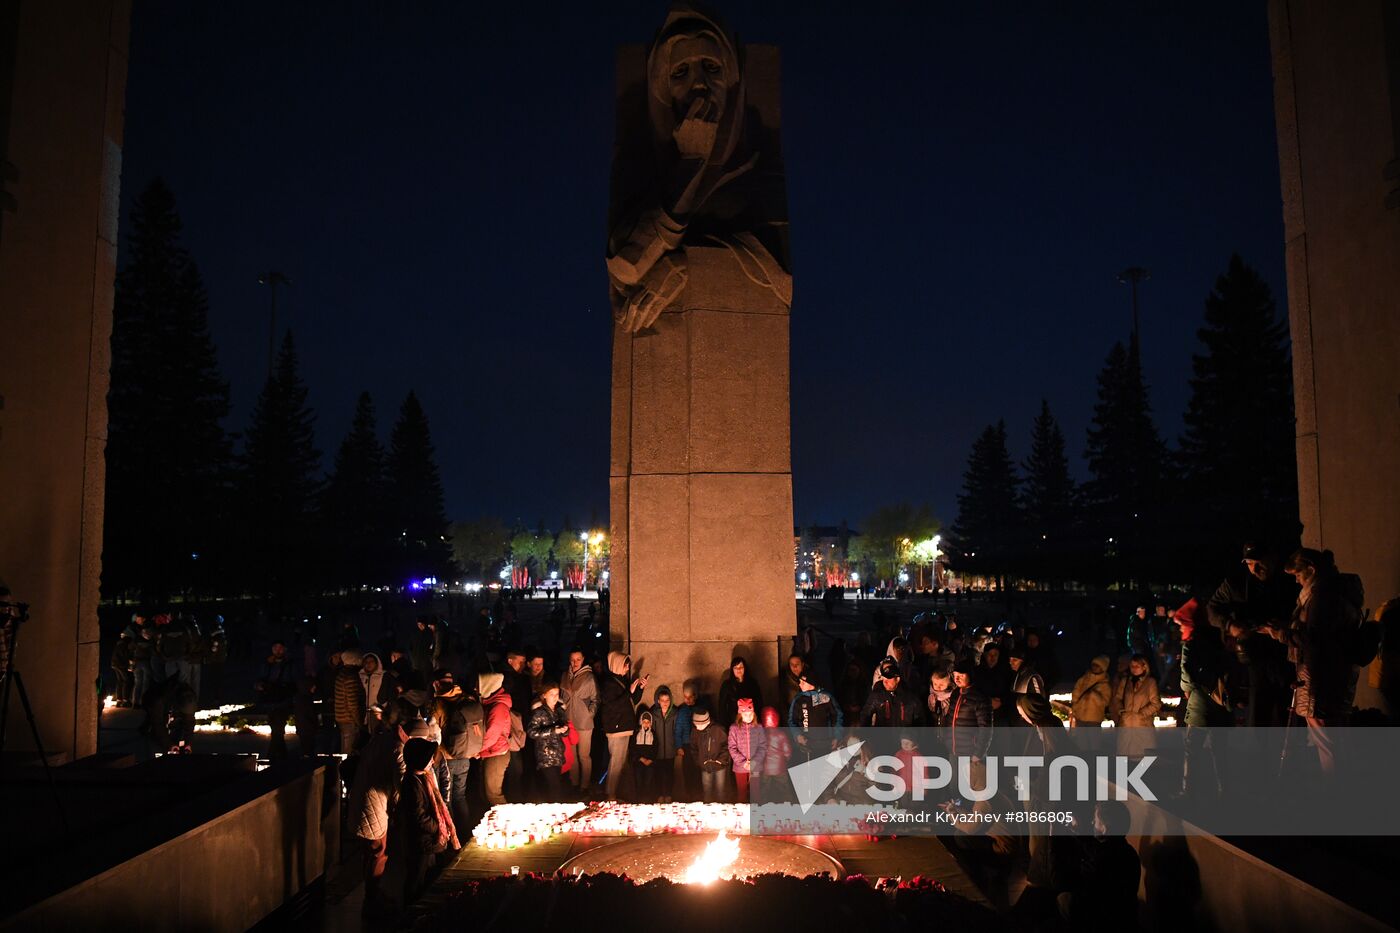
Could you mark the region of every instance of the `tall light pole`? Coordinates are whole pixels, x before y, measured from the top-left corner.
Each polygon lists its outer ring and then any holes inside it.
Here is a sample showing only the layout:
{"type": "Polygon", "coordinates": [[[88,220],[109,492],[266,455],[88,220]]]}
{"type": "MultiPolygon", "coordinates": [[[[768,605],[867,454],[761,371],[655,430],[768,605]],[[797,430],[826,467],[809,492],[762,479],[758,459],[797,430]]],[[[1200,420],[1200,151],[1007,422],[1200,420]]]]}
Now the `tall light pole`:
{"type": "Polygon", "coordinates": [[[277,289],[279,285],[291,286],[291,281],[282,273],[278,271],[271,271],[259,276],[258,283],[270,287],[270,307],[268,349],[269,360],[268,379],[272,379],[275,366],[276,303],[277,289]]]}
{"type": "Polygon", "coordinates": [[[1136,267],[1131,267],[1118,274],[1118,280],[1120,284],[1130,284],[1131,292],[1133,319],[1133,343],[1136,350],[1140,353],[1140,323],[1138,299],[1138,283],[1150,280],[1150,272],[1144,268],[1136,267]]]}
{"type": "Polygon", "coordinates": [[[580,533],[580,539],[583,549],[583,578],[581,592],[586,593],[587,588],[589,535],[586,531],[580,533]]]}

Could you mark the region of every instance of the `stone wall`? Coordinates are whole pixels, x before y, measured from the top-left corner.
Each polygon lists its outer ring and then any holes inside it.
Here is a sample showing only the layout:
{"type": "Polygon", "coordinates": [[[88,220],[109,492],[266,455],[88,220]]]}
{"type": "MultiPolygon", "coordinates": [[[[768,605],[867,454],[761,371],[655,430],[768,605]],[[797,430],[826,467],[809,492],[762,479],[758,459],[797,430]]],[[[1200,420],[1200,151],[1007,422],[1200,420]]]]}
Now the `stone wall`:
{"type": "MultiPolygon", "coordinates": [[[[96,751],[99,635],[97,609],[100,582],[111,321],[116,254],[129,0],[44,0],[0,4],[0,123],[5,207],[0,208],[0,575],[18,599],[32,604],[32,619],[23,634],[18,657],[48,751],[83,756],[96,751]]],[[[33,746],[16,702],[7,733],[11,750],[33,746]]]]}
{"type": "MultiPolygon", "coordinates": [[[[1342,570],[1361,574],[1370,608],[1400,593],[1400,390],[1400,10],[1382,0],[1270,0],[1270,19],[1285,228],[1288,298],[1293,347],[1300,508],[1306,546],[1332,549],[1342,570]]],[[[1379,668],[1374,666],[1358,688],[1358,706],[1379,706],[1379,668]]]]}

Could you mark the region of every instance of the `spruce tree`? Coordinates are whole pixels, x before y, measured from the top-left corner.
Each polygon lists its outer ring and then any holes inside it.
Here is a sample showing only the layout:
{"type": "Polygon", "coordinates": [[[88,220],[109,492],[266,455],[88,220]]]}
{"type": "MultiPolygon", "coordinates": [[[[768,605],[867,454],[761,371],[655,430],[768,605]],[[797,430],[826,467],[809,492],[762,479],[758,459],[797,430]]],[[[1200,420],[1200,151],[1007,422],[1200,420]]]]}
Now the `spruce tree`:
{"type": "Polygon", "coordinates": [[[315,417],[307,405],[308,391],[299,374],[298,358],[290,331],[286,335],[271,376],[258,399],[245,441],[243,485],[244,547],[252,584],[262,592],[284,598],[298,591],[320,565],[315,514],[320,488],[320,455],[315,445],[314,428],[315,417]]]}
{"type": "Polygon", "coordinates": [[[392,534],[389,524],[384,449],[378,438],[375,409],[369,392],[361,392],[352,424],[337,453],[333,471],[327,482],[322,500],[322,526],[326,534],[327,578],[329,582],[353,588],[391,583],[394,568],[390,564],[392,534]]]}
{"type": "Polygon", "coordinates": [[[158,601],[174,593],[206,588],[222,579],[232,447],[221,423],[229,411],[228,385],[221,377],[209,329],[207,296],[198,268],[180,242],[181,224],[172,192],[157,179],[140,195],[133,209],[126,248],[128,261],[117,277],[113,323],[104,550],[104,587],[110,596],[128,592],[158,601]]]}
{"type": "Polygon", "coordinates": [[[1092,475],[1083,492],[1090,533],[1103,559],[1099,567],[1108,579],[1146,583],[1150,573],[1165,571],[1161,565],[1165,514],[1162,501],[1168,456],[1152,419],[1147,390],[1135,342],[1125,349],[1121,342],[1114,344],[1098,377],[1098,398],[1088,435],[1085,455],[1092,475]]]}
{"type": "Polygon", "coordinates": [[[997,424],[988,426],[974,443],[964,478],[963,491],[958,495],[959,515],[952,529],[953,547],[950,552],[955,568],[996,577],[1004,584],[1006,575],[1014,569],[1019,554],[1023,531],[1023,523],[1018,502],[1019,479],[1007,448],[1007,435],[1004,421],[999,420],[997,424]]]}
{"type": "Polygon", "coordinates": [[[451,551],[442,485],[434,454],[427,417],[415,394],[411,390],[404,401],[392,432],[388,462],[389,501],[391,526],[399,541],[399,570],[403,580],[430,575],[446,576],[450,569],[451,551]]]}
{"type": "Polygon", "coordinates": [[[1205,301],[1205,323],[1197,333],[1205,352],[1193,356],[1192,392],[1180,446],[1186,505],[1201,521],[1202,531],[1191,568],[1195,579],[1207,581],[1238,559],[1239,546],[1248,539],[1281,551],[1295,544],[1298,536],[1296,471],[1291,364],[1286,320],[1279,320],[1269,286],[1236,254],[1205,301]]]}
{"type": "Polygon", "coordinates": [[[1052,414],[1047,400],[1042,400],[1042,408],[1034,424],[1030,454],[1021,466],[1026,477],[1021,499],[1024,514],[1027,546],[1028,572],[1046,580],[1061,580],[1069,569],[1064,558],[1070,553],[1075,541],[1074,516],[1075,485],[1069,472],[1063,434],[1052,414]]]}

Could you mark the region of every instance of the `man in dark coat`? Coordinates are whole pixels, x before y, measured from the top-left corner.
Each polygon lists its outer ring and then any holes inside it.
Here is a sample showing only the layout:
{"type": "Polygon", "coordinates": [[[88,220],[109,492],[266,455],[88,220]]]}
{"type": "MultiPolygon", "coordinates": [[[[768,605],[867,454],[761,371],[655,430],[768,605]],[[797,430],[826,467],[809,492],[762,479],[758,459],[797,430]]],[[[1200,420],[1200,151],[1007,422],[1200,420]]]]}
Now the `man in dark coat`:
{"type": "Polygon", "coordinates": [[[1244,550],[1241,571],[1231,575],[1222,582],[1206,604],[1209,622],[1225,634],[1227,651],[1232,649],[1239,663],[1237,676],[1231,678],[1236,700],[1246,702],[1247,725],[1283,726],[1293,675],[1285,648],[1269,635],[1268,626],[1287,627],[1297,601],[1298,586],[1279,570],[1275,558],[1256,544],[1246,544],[1244,550]]]}
{"type": "Polygon", "coordinates": [[[879,679],[872,689],[861,711],[858,724],[862,728],[869,726],[876,727],[870,736],[872,754],[893,755],[899,748],[899,731],[905,729],[922,725],[924,718],[924,703],[906,688],[902,686],[899,664],[893,657],[887,657],[882,661],[878,670],[879,679]]]}

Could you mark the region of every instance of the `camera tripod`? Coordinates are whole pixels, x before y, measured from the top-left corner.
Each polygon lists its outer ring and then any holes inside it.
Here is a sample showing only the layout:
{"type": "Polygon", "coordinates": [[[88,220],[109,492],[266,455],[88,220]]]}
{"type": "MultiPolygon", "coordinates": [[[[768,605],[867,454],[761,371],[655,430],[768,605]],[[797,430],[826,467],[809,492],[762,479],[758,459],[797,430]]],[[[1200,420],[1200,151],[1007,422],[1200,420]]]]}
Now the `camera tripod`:
{"type": "MultiPolygon", "coordinates": [[[[0,673],[0,757],[5,751],[12,692],[17,690],[22,707],[53,798],[65,831],[69,828],[66,815],[54,776],[44,749],[36,718],[20,671],[15,669],[14,662],[18,648],[18,641],[22,623],[28,619],[24,604],[15,604],[20,613],[13,619],[11,631],[8,635],[10,642],[6,666],[0,673]]],[[[13,611],[6,607],[0,607],[4,611],[13,611]]],[[[0,637],[7,637],[1,632],[0,637]]]]}

